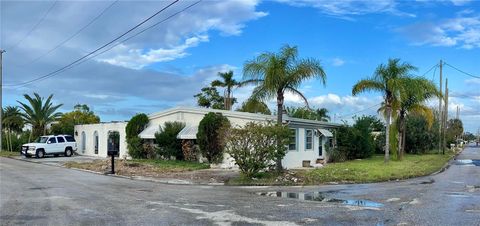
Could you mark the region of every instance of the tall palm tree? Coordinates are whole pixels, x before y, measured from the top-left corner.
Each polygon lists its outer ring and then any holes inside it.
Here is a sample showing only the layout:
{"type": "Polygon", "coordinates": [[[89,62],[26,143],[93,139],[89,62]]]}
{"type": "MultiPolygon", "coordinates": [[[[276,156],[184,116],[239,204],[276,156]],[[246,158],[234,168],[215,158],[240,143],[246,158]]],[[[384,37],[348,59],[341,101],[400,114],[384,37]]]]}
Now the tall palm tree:
{"type": "Polygon", "coordinates": [[[3,128],[4,128],[7,134],[6,140],[7,148],[8,151],[13,151],[12,142],[12,132],[19,132],[22,130],[24,123],[23,118],[21,117],[19,108],[16,106],[8,106],[4,108],[3,113],[4,111],[4,116],[2,119],[3,128]]]}
{"type": "Polygon", "coordinates": [[[403,88],[400,94],[400,101],[397,105],[399,106],[398,113],[398,133],[400,137],[398,140],[398,156],[399,160],[403,160],[403,155],[405,152],[405,147],[406,125],[405,121],[408,114],[415,114],[423,116],[427,121],[429,128],[433,124],[434,116],[432,110],[426,104],[427,100],[433,97],[441,97],[440,91],[438,90],[433,82],[427,79],[420,77],[416,77],[414,78],[407,78],[403,79],[403,88]]]}
{"type": "Polygon", "coordinates": [[[267,105],[263,102],[255,99],[248,99],[248,100],[242,103],[241,107],[237,109],[237,111],[244,112],[255,113],[259,113],[269,115],[271,115],[271,112],[267,105]]]}
{"type": "MultiPolygon", "coordinates": [[[[254,90],[251,98],[265,101],[269,99],[276,98],[277,102],[277,123],[282,124],[283,120],[282,118],[284,103],[285,92],[290,92],[302,98],[308,107],[307,99],[298,89],[303,81],[313,78],[319,78],[324,85],[326,80],[326,75],[319,61],[313,58],[305,59],[298,59],[298,51],[297,47],[293,47],[286,45],[281,48],[279,53],[266,52],[261,54],[252,60],[247,61],[244,66],[244,80],[243,84],[253,84],[257,85],[254,90]]],[[[283,170],[280,156],[276,163],[278,172],[283,170]]]]}
{"type": "Polygon", "coordinates": [[[227,72],[219,72],[218,75],[222,78],[222,82],[221,80],[216,80],[212,81],[211,86],[214,87],[223,87],[225,88],[224,95],[225,106],[225,110],[231,110],[231,108],[233,104],[233,99],[232,92],[234,87],[236,86],[240,86],[241,84],[234,79],[233,78],[233,71],[229,71],[227,72]]]}
{"type": "Polygon", "coordinates": [[[28,94],[24,94],[25,99],[28,101],[28,104],[23,102],[17,101],[21,106],[20,107],[23,111],[21,114],[25,121],[27,123],[31,124],[32,128],[32,136],[36,137],[46,133],[46,126],[50,123],[58,119],[62,113],[56,112],[63,104],[53,105],[51,101],[53,94],[49,96],[46,100],[38,94],[34,92],[34,97],[29,96],[28,94]]]}
{"type": "Polygon", "coordinates": [[[410,75],[411,71],[417,70],[415,67],[407,63],[401,63],[399,59],[389,59],[387,64],[380,64],[375,71],[373,77],[359,81],[352,87],[352,95],[356,96],[358,93],[369,91],[377,91],[383,93],[386,115],[386,132],[385,155],[384,161],[386,164],[389,160],[389,146],[390,126],[392,115],[392,104],[393,104],[400,99],[400,94],[402,90],[402,80],[410,75]]]}

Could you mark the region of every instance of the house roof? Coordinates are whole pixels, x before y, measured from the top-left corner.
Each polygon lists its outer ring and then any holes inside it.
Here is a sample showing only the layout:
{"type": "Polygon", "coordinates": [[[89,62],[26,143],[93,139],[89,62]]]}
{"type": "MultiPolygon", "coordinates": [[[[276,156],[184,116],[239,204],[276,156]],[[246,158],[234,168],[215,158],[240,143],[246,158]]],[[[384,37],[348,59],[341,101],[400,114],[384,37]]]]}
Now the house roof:
{"type": "MultiPolygon", "coordinates": [[[[203,108],[197,107],[177,107],[154,113],[150,114],[148,118],[153,119],[181,112],[190,113],[195,113],[206,114],[210,112],[220,113],[225,116],[230,117],[253,120],[264,121],[276,121],[276,116],[272,115],[268,115],[253,113],[223,110],[203,108]]],[[[302,119],[285,116],[284,115],[283,120],[290,125],[304,126],[313,127],[317,127],[334,128],[339,127],[342,125],[337,123],[325,122],[313,120],[302,119]]]]}
{"type": "Polygon", "coordinates": [[[323,136],[328,137],[333,137],[333,135],[329,130],[323,129],[318,129],[318,130],[323,136]]]}
{"type": "Polygon", "coordinates": [[[161,126],[157,125],[150,123],[139,135],[140,138],[145,139],[155,139],[155,133],[157,133],[159,131],[160,127],[161,126]]]}

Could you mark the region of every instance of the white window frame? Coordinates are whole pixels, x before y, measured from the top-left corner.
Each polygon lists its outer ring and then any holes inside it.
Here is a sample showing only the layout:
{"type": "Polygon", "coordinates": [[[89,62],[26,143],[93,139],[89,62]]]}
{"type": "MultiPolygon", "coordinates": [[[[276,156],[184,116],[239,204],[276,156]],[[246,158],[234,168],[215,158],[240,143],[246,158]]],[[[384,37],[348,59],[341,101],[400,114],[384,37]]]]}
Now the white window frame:
{"type": "MultiPolygon", "coordinates": [[[[293,143],[289,143],[288,146],[288,151],[297,151],[298,149],[298,128],[290,128],[291,132],[293,130],[295,134],[294,137],[295,135],[295,140],[294,138],[295,144],[294,142],[295,146],[295,149],[290,149],[290,145],[293,143]]],[[[290,137],[289,135],[289,139],[290,141],[290,137]]]]}
{"type": "Polygon", "coordinates": [[[305,151],[313,151],[314,147],[314,134],[313,129],[305,129],[305,151]],[[307,148],[307,145],[308,141],[307,143],[308,138],[307,133],[308,135],[307,131],[311,131],[311,147],[309,148],[307,148]]]}

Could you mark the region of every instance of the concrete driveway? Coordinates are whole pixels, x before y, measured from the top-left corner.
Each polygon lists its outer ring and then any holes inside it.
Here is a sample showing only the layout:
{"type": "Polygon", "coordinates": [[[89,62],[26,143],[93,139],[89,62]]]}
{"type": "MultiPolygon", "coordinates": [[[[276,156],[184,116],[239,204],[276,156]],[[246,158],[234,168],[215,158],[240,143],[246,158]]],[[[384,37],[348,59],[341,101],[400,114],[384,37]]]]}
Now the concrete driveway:
{"type": "Polygon", "coordinates": [[[33,157],[27,158],[25,156],[21,156],[11,157],[18,160],[20,160],[27,161],[36,163],[40,163],[48,165],[61,166],[65,163],[68,162],[72,161],[79,162],[90,162],[94,160],[101,159],[106,159],[104,158],[78,155],[74,155],[70,157],[60,156],[56,157],[52,156],[47,156],[43,158],[37,158],[33,157]]]}
{"type": "MultiPolygon", "coordinates": [[[[20,224],[49,225],[247,225],[435,225],[480,225],[480,167],[462,162],[456,162],[445,172],[429,177],[397,182],[369,184],[296,187],[243,187],[180,185],[170,185],[99,175],[68,169],[4,158],[0,158],[0,222],[4,225],[20,224]],[[322,194],[316,201],[300,200],[313,194],[322,194]],[[280,195],[285,194],[285,198],[264,196],[258,194],[277,194],[277,190],[280,195]]],[[[480,148],[466,148],[458,159],[480,159],[480,148]]]]}

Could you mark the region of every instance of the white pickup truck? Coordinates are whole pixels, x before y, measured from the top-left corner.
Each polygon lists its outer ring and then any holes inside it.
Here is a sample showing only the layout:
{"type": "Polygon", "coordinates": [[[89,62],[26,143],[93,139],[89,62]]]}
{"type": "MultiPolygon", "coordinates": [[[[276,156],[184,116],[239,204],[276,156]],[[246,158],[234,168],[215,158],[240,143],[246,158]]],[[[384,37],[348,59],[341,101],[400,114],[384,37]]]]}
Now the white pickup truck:
{"type": "Polygon", "coordinates": [[[77,146],[75,140],[73,136],[67,135],[51,135],[47,136],[42,136],[38,138],[35,142],[22,145],[21,154],[27,157],[35,156],[37,158],[42,158],[47,155],[52,155],[57,156],[61,154],[67,157],[71,157],[76,150],[77,150],[77,146]]]}

